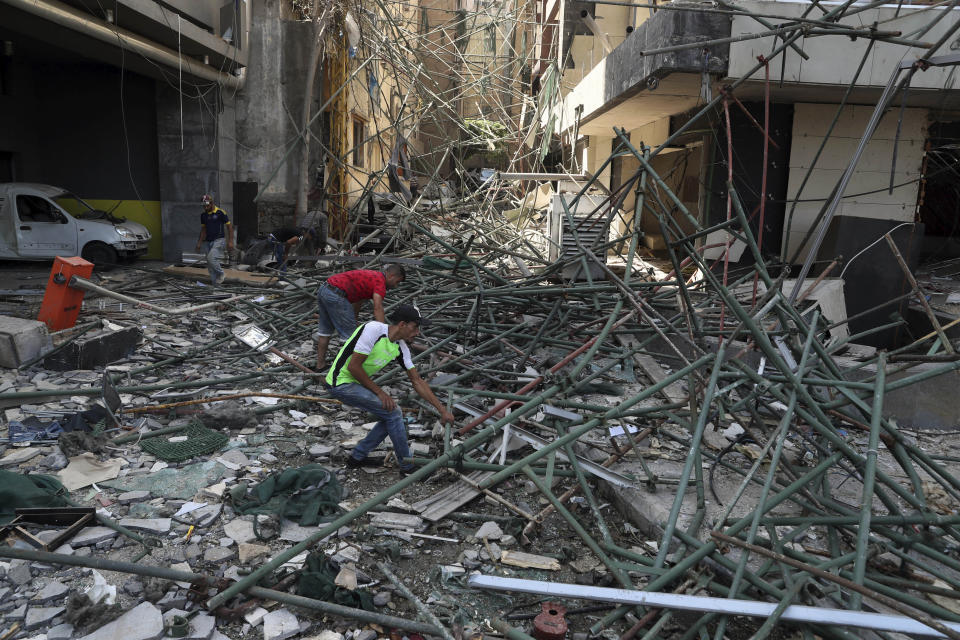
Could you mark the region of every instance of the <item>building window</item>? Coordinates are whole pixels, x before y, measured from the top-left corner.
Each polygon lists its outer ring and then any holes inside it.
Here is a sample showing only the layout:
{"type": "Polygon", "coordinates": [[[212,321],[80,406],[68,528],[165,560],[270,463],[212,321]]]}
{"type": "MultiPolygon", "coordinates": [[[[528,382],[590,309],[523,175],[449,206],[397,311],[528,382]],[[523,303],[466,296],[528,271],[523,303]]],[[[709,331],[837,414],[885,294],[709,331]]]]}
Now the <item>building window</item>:
{"type": "Polygon", "coordinates": [[[354,117],[353,124],[353,165],[357,167],[363,167],[363,161],[364,142],[366,137],[365,124],[362,120],[354,117]]]}

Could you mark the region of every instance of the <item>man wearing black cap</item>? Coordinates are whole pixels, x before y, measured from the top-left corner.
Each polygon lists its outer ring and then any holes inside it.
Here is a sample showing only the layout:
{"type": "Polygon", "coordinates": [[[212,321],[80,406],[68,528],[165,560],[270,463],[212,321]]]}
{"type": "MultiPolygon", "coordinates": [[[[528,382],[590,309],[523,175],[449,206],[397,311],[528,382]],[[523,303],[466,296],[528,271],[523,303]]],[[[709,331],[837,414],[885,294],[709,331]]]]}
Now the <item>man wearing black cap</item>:
{"type": "Polygon", "coordinates": [[[357,328],[338,353],[325,379],[332,396],[351,406],[368,411],[380,419],[363,440],[359,442],[348,458],[347,467],[354,468],[362,466],[365,458],[387,437],[391,439],[401,473],[407,475],[415,469],[409,460],[410,455],[402,413],[393,399],[371,379],[390,362],[396,362],[404,368],[417,394],[436,408],[442,423],[453,423],[454,417],[435,396],[427,383],[417,374],[406,342],[418,336],[423,320],[419,311],[411,305],[399,305],[389,317],[393,325],[371,320],[357,328]]]}
{"type": "Polygon", "coordinates": [[[220,264],[220,259],[223,254],[225,245],[227,251],[233,251],[233,241],[231,225],[229,218],[225,212],[215,205],[211,195],[207,194],[202,196],[203,212],[200,219],[201,225],[200,235],[195,249],[200,252],[202,244],[207,248],[206,257],[211,283],[215,286],[224,282],[225,274],[220,264]]]}

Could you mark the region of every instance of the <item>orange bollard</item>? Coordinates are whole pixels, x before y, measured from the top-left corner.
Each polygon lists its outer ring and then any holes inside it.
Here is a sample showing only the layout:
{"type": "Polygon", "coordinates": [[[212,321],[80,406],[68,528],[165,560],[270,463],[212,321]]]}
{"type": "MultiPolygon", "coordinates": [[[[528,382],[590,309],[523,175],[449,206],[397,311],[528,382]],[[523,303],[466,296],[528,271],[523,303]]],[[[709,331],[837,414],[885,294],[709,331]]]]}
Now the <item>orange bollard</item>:
{"type": "Polygon", "coordinates": [[[84,290],[71,288],[68,284],[73,276],[88,278],[92,275],[94,265],[79,257],[59,257],[55,258],[47,284],[38,319],[47,324],[50,330],[55,331],[73,327],[80,312],[85,292],[84,290]]]}

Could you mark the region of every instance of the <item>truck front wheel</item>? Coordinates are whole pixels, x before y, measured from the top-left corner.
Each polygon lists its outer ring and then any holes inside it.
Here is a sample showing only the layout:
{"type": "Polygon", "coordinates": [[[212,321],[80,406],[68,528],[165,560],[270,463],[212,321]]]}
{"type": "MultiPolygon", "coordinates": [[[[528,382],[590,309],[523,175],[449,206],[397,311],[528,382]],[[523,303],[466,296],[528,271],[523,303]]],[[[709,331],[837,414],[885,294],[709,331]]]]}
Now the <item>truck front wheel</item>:
{"type": "Polygon", "coordinates": [[[94,264],[97,269],[106,270],[112,269],[118,263],[118,254],[113,248],[106,244],[101,242],[91,242],[84,246],[81,253],[81,257],[85,260],[94,264]]]}

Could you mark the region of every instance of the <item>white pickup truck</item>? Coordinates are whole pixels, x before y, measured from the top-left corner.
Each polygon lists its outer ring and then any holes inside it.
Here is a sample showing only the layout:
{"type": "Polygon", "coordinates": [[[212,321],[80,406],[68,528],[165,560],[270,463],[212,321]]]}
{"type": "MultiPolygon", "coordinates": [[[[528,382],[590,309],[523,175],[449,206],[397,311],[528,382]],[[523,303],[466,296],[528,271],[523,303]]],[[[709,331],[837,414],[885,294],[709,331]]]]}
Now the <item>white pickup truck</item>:
{"type": "Polygon", "coordinates": [[[116,218],[106,212],[95,209],[79,198],[64,189],[48,185],[29,183],[0,183],[0,259],[21,260],[47,260],[59,256],[80,256],[96,265],[108,266],[146,254],[151,236],[148,230],[141,224],[116,218]]]}

